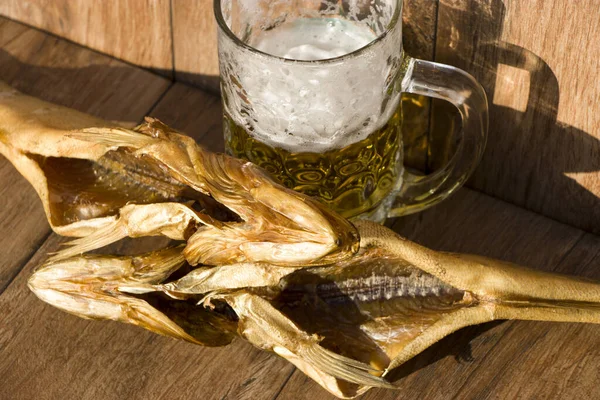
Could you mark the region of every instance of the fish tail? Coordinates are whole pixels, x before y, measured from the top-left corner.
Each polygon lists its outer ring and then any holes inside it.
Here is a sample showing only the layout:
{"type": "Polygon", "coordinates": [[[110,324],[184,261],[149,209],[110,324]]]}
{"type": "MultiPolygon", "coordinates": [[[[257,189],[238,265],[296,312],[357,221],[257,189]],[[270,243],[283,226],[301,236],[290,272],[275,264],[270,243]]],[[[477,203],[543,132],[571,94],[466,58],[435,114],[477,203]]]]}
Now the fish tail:
{"type": "Polygon", "coordinates": [[[482,257],[467,255],[460,255],[460,259],[475,261],[483,268],[478,271],[480,275],[473,278],[479,280],[476,286],[480,292],[487,292],[493,299],[495,319],[512,319],[566,322],[600,323],[600,282],[582,277],[570,276],[522,267],[501,261],[486,259],[482,257]]]}

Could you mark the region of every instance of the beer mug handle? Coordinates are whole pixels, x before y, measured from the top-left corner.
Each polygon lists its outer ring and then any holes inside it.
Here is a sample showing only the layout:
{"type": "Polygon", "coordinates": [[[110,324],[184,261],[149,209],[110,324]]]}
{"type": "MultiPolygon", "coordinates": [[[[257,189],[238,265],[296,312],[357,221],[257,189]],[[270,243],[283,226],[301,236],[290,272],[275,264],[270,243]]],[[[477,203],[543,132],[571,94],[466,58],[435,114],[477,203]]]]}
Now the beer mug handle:
{"type": "Polygon", "coordinates": [[[470,176],[481,159],[486,143],[488,127],[488,106],[486,94],[480,84],[470,75],[464,71],[447,65],[410,58],[407,71],[402,83],[404,92],[442,99],[450,102],[459,110],[462,120],[461,138],[455,153],[448,163],[440,170],[425,176],[415,175],[405,170],[403,176],[403,182],[399,192],[392,205],[388,217],[395,217],[409,214],[423,210],[443,200],[458,189],[470,176]]]}

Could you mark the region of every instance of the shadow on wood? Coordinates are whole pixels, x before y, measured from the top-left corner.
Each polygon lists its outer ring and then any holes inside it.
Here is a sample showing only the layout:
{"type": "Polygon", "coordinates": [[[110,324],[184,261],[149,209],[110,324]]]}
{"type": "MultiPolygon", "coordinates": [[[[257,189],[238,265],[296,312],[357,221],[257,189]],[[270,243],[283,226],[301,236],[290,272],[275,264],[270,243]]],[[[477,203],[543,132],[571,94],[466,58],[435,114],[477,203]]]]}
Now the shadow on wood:
{"type": "Polygon", "coordinates": [[[388,378],[391,382],[397,382],[406,377],[419,371],[440,360],[449,356],[453,357],[459,362],[469,363],[475,361],[471,351],[471,342],[488,331],[502,324],[507,321],[494,321],[483,324],[464,328],[446,337],[441,340],[391,372],[388,378]]]}
{"type": "MultiPolygon", "coordinates": [[[[579,83],[566,81],[559,82],[555,73],[544,59],[530,50],[508,42],[502,39],[527,35],[523,31],[513,32],[520,16],[517,11],[517,5],[511,3],[511,20],[506,20],[507,8],[502,0],[442,0],[439,7],[438,27],[436,49],[436,61],[457,66],[472,74],[485,87],[490,105],[490,127],[488,145],[480,165],[469,182],[472,187],[531,210],[595,233],[600,233],[600,187],[595,176],[585,176],[600,171],[600,143],[597,132],[587,132],[559,121],[560,87],[566,88],[579,83]],[[504,33],[505,27],[512,27],[511,33],[504,33]]],[[[452,154],[453,145],[448,136],[449,106],[435,102],[434,111],[430,169],[437,170],[452,154]]],[[[563,107],[584,107],[589,105],[562,104],[563,107]]]]}
{"type": "MultiPolygon", "coordinates": [[[[75,46],[59,48],[64,53],[58,62],[47,65],[47,54],[39,61],[36,54],[28,50],[24,62],[21,53],[0,49],[0,64],[2,68],[0,79],[23,93],[57,104],[84,111],[90,114],[99,116],[105,119],[117,121],[129,126],[139,123],[138,117],[132,118],[128,117],[132,108],[141,108],[140,113],[145,113],[153,106],[151,101],[147,106],[141,107],[140,90],[147,94],[153,93],[153,99],[160,99],[161,94],[169,87],[169,81],[146,70],[129,66],[87,50],[84,54],[75,46]],[[130,91],[120,93],[120,88],[135,85],[136,81],[140,83],[151,81],[155,82],[136,92],[130,91]],[[94,63],[95,59],[82,61],[81,59],[90,55],[99,57],[106,64],[94,63]],[[69,67],[80,62],[85,63],[83,67],[69,67]],[[102,88],[102,98],[98,98],[99,91],[91,88],[102,88]],[[119,95],[119,104],[109,97],[119,95]],[[113,106],[106,106],[105,101],[113,106]],[[121,105],[128,104],[128,109],[121,105]],[[82,86],[85,81],[88,87],[82,86]],[[100,113],[100,105],[104,105],[100,113]]],[[[48,46],[38,52],[48,53],[48,46]]],[[[144,97],[144,103],[149,102],[144,97]]]]}

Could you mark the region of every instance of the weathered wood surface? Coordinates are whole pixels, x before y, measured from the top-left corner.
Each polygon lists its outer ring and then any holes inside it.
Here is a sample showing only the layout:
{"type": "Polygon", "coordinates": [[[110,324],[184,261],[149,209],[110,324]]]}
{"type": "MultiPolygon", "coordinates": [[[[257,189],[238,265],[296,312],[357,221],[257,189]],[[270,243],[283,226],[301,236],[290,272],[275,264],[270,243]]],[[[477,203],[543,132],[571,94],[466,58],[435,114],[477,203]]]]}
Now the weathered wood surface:
{"type": "MultiPolygon", "coordinates": [[[[404,162],[406,166],[416,169],[424,173],[428,171],[428,163],[430,143],[430,113],[431,101],[427,97],[410,94],[403,94],[402,99],[403,123],[404,162]]],[[[425,0],[406,1],[403,7],[403,48],[412,57],[428,60],[433,60],[435,56],[435,39],[437,19],[437,11],[438,5],[437,1],[425,0]]]]}
{"type": "MultiPolygon", "coordinates": [[[[6,19],[0,18],[0,37],[4,42],[0,51],[0,79],[25,93],[34,95],[46,100],[108,119],[136,123],[144,116],[170,84],[166,79],[132,66],[6,19]]],[[[0,234],[3,239],[3,245],[0,249],[0,291],[3,289],[50,232],[38,197],[30,185],[12,166],[6,159],[2,158],[0,164],[0,234]]]]}
{"type": "MultiPolygon", "coordinates": [[[[282,359],[257,350],[240,340],[225,348],[203,348],[161,337],[131,326],[105,321],[100,322],[83,320],[60,311],[38,300],[26,287],[27,276],[64,240],[54,235],[38,237],[41,247],[33,245],[28,233],[48,230],[39,201],[26,182],[2,159],[0,178],[4,201],[0,216],[0,232],[5,244],[2,256],[9,266],[26,265],[0,296],[0,398],[21,399],[98,399],[186,399],[190,398],[217,399],[326,399],[328,394],[282,359]]],[[[445,398],[600,398],[600,326],[522,322],[499,322],[464,329],[440,342],[399,369],[395,375],[402,391],[373,390],[364,399],[445,398]]],[[[480,254],[545,269],[600,279],[600,238],[465,188],[439,206],[418,215],[396,220],[394,228],[403,235],[435,249],[480,254]]],[[[21,30],[15,25],[12,30],[22,31],[6,45],[0,64],[1,76],[25,92],[107,118],[136,121],[151,108],[168,84],[164,79],[30,29],[21,30]],[[149,98],[144,97],[154,88],[157,92],[149,98]],[[112,77],[118,83],[111,86],[112,77]]],[[[218,97],[181,84],[174,84],[149,113],[195,137],[201,143],[214,150],[222,148],[220,103],[218,97]]],[[[149,243],[134,241],[117,245],[110,249],[130,253],[141,252],[149,243]]],[[[7,22],[0,20],[0,38],[4,36],[7,22]]]]}
{"type": "Polygon", "coordinates": [[[470,184],[474,188],[537,212],[596,233],[600,233],[600,113],[596,112],[600,99],[600,40],[600,8],[597,0],[570,1],[566,0],[440,0],[435,61],[455,65],[473,74],[485,86],[490,102],[490,133],[486,153],[470,184]]]}
{"type": "Polygon", "coordinates": [[[212,151],[223,152],[224,142],[222,132],[222,118],[221,98],[209,92],[202,91],[184,84],[176,83],[166,94],[151,114],[165,123],[193,137],[205,147],[212,151]]]}
{"type": "Polygon", "coordinates": [[[4,18],[0,18],[0,46],[5,46],[11,41],[28,29],[25,25],[13,22],[4,18]]]}
{"type": "Polygon", "coordinates": [[[137,65],[159,71],[164,75],[171,76],[173,67],[170,4],[170,0],[105,0],[101,1],[89,0],[2,0],[0,4],[0,14],[10,18],[47,31],[75,42],[137,65]]]}
{"type": "Polygon", "coordinates": [[[212,0],[189,1],[185,0],[172,0],[173,32],[175,79],[192,84],[215,93],[219,93],[219,73],[217,47],[217,25],[214,17],[212,0]]]}

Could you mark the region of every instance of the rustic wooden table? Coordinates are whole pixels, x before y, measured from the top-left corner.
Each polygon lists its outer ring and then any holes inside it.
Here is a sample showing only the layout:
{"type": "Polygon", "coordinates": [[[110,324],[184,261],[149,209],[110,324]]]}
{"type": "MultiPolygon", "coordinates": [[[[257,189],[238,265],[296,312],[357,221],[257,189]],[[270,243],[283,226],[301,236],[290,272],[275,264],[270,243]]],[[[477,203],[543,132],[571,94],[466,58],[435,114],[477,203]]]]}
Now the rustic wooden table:
{"type": "MultiPolygon", "coordinates": [[[[258,350],[239,339],[225,348],[204,348],[168,339],[125,324],[83,320],[60,311],[38,300],[26,287],[27,276],[64,240],[50,232],[37,194],[4,158],[0,160],[0,290],[0,389],[1,399],[238,399],[323,399],[332,397],[282,358],[258,350]]],[[[448,399],[516,398],[600,399],[600,326],[506,321],[467,328],[453,334],[404,365],[395,374],[400,391],[371,390],[362,399],[448,399]]],[[[108,119],[137,123],[146,115],[152,115],[189,134],[214,151],[222,147],[219,98],[31,28],[0,17],[0,78],[23,92],[108,119]]],[[[406,237],[435,249],[480,254],[542,269],[600,279],[600,238],[469,189],[463,189],[445,203],[423,213],[393,221],[393,228],[406,237]]],[[[141,244],[119,244],[120,251],[139,252],[141,244]]]]}

